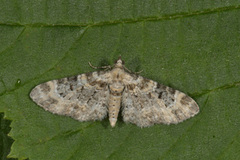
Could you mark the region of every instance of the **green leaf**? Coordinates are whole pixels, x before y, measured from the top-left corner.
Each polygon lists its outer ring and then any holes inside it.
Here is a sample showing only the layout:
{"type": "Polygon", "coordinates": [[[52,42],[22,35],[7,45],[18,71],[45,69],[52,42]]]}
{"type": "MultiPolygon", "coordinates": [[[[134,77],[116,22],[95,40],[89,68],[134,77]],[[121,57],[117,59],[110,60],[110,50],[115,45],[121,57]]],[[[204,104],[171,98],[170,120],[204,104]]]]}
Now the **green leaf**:
{"type": "Polygon", "coordinates": [[[240,35],[240,1],[199,1],[195,0],[183,1],[174,0],[150,1],[118,1],[114,0],[102,1],[67,1],[61,0],[43,1],[18,1],[10,0],[1,2],[0,12],[0,112],[4,112],[6,118],[12,120],[10,135],[14,140],[9,157],[24,159],[152,159],[240,159],[240,86],[240,35]],[[99,66],[113,63],[121,54],[126,65],[132,71],[144,70],[141,75],[187,93],[196,100],[200,107],[200,114],[178,125],[157,125],[147,128],[140,128],[134,125],[126,124],[120,119],[115,128],[111,128],[107,119],[99,122],[79,122],[67,117],[55,115],[45,111],[34,103],[29,96],[31,89],[38,84],[46,81],[83,73],[93,71],[88,65],[88,61],[99,66]]]}
{"type": "Polygon", "coordinates": [[[3,113],[0,113],[0,154],[1,160],[5,160],[7,156],[10,151],[11,144],[13,143],[13,140],[9,137],[6,135],[9,133],[10,129],[9,124],[10,126],[10,121],[6,120],[3,119],[3,113]]]}

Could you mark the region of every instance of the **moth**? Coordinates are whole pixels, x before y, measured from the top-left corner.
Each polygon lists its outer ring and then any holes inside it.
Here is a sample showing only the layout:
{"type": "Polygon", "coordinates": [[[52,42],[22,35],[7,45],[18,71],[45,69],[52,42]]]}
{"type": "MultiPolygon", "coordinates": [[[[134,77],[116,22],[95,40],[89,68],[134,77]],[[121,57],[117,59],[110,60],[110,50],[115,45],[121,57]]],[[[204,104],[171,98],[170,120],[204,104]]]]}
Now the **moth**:
{"type": "Polygon", "coordinates": [[[134,73],[127,69],[124,65],[124,62],[120,56],[113,66],[94,67],[89,63],[90,66],[96,69],[101,68],[106,69],[104,70],[81,74],[76,76],[54,80],[38,85],[31,91],[30,96],[34,102],[46,110],[55,114],[69,116],[80,121],[89,121],[102,120],[108,115],[111,127],[115,127],[120,109],[123,117],[123,121],[135,124],[140,127],[147,127],[156,124],[176,124],[196,115],[199,111],[199,108],[197,104],[192,98],[181,92],[172,88],[163,85],[134,73]]]}

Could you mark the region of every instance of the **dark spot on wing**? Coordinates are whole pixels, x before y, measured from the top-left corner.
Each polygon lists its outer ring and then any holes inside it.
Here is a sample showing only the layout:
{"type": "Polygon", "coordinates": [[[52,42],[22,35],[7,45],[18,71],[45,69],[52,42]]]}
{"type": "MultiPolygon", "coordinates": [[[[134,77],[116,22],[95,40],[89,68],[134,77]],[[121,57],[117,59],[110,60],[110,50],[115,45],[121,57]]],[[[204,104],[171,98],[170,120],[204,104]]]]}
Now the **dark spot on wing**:
{"type": "Polygon", "coordinates": [[[151,93],[148,93],[147,96],[150,100],[152,97],[151,93]]]}
{"type": "MultiPolygon", "coordinates": [[[[135,74],[131,73],[128,73],[132,76],[130,77],[133,77],[133,80],[137,80],[139,76],[135,74]]],[[[128,72],[128,71],[127,70],[127,72],[128,72]]]]}
{"type": "Polygon", "coordinates": [[[131,90],[132,91],[135,87],[135,85],[133,84],[131,84],[127,86],[129,90],[131,90]]]}
{"type": "Polygon", "coordinates": [[[63,79],[58,79],[57,82],[58,87],[59,85],[63,85],[64,83],[64,85],[68,83],[68,79],[66,78],[61,78],[63,79]]]}
{"type": "Polygon", "coordinates": [[[49,102],[52,104],[57,104],[58,102],[59,101],[51,97],[49,97],[49,102]]]}
{"type": "Polygon", "coordinates": [[[85,73],[86,76],[88,81],[91,81],[93,77],[92,72],[85,73]]]}
{"type": "Polygon", "coordinates": [[[51,88],[50,87],[47,83],[42,83],[44,84],[40,84],[41,91],[46,94],[49,93],[51,88]]]}
{"type": "Polygon", "coordinates": [[[182,100],[189,102],[193,101],[192,100],[189,96],[185,95],[186,96],[182,97],[182,100]]]}
{"type": "Polygon", "coordinates": [[[143,89],[148,87],[148,84],[150,80],[146,79],[143,79],[141,83],[141,87],[139,88],[143,89]]]}
{"type": "Polygon", "coordinates": [[[158,83],[157,85],[157,89],[164,90],[166,90],[166,86],[163,85],[158,83]]]}
{"type": "Polygon", "coordinates": [[[105,71],[99,71],[98,69],[97,74],[99,76],[105,73],[105,71]]]}
{"type": "Polygon", "coordinates": [[[96,91],[94,91],[92,95],[92,97],[98,92],[96,91]]]}
{"type": "Polygon", "coordinates": [[[63,98],[65,98],[67,94],[65,93],[59,93],[59,95],[63,98]]]}
{"type": "Polygon", "coordinates": [[[73,91],[74,89],[73,85],[71,83],[70,85],[70,90],[73,91]]]}
{"type": "Polygon", "coordinates": [[[184,105],[188,105],[190,101],[191,103],[192,100],[189,96],[185,95],[184,95],[180,101],[181,104],[184,105]]]}
{"type": "Polygon", "coordinates": [[[106,87],[107,85],[107,83],[105,82],[99,82],[99,86],[102,88],[106,87]]]}
{"type": "Polygon", "coordinates": [[[194,104],[193,102],[189,108],[193,113],[198,113],[199,109],[199,108],[196,102],[194,102],[194,104]]]}
{"type": "Polygon", "coordinates": [[[174,95],[176,91],[175,89],[168,87],[168,90],[170,94],[174,95]]]}
{"type": "Polygon", "coordinates": [[[166,107],[170,107],[173,106],[175,100],[174,99],[175,90],[160,84],[157,84],[157,89],[156,87],[155,91],[158,95],[158,98],[162,100],[164,103],[166,107]]]}
{"type": "Polygon", "coordinates": [[[57,104],[58,102],[59,101],[51,97],[50,96],[47,100],[43,101],[42,100],[39,104],[45,108],[49,108],[51,104],[57,104]]]}
{"type": "Polygon", "coordinates": [[[90,97],[87,101],[87,104],[90,104],[88,103],[92,100],[91,99],[90,97]]]}
{"type": "Polygon", "coordinates": [[[85,73],[85,74],[87,77],[91,77],[92,76],[92,72],[87,72],[89,73],[85,73]]]}
{"type": "Polygon", "coordinates": [[[72,82],[76,82],[78,80],[77,77],[78,76],[71,76],[73,77],[68,77],[67,80],[71,83],[72,82]]]}
{"type": "Polygon", "coordinates": [[[91,86],[95,86],[98,82],[97,81],[94,81],[90,82],[90,84],[91,86]]]}
{"type": "Polygon", "coordinates": [[[150,80],[145,78],[144,77],[143,82],[147,83],[151,81],[150,80]]]}
{"type": "Polygon", "coordinates": [[[31,91],[30,96],[33,100],[34,99],[37,97],[38,97],[39,93],[39,89],[40,88],[36,87],[31,91]]]}
{"type": "Polygon", "coordinates": [[[75,110],[80,108],[79,105],[74,105],[74,107],[73,107],[75,110]]]}
{"type": "Polygon", "coordinates": [[[122,94],[122,92],[110,92],[112,95],[117,96],[121,96],[122,94]]]}
{"type": "Polygon", "coordinates": [[[97,73],[98,77],[101,73],[101,71],[98,70],[97,73]]]}
{"type": "Polygon", "coordinates": [[[163,92],[160,92],[158,98],[161,99],[162,97],[163,92]]]}
{"type": "Polygon", "coordinates": [[[177,110],[173,110],[172,112],[176,117],[179,121],[182,121],[186,119],[185,115],[184,114],[180,109],[175,109],[177,110]]]}

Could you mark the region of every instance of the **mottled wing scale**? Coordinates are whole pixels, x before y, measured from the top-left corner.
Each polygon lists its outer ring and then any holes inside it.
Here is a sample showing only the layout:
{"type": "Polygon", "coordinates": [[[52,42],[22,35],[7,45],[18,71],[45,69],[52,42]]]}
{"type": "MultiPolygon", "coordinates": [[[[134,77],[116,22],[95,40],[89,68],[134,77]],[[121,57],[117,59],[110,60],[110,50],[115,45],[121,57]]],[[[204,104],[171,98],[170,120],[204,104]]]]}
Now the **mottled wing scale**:
{"type": "Polygon", "coordinates": [[[136,77],[134,74],[132,80],[127,80],[132,83],[127,84],[125,89],[123,93],[122,102],[122,113],[124,122],[129,122],[137,125],[141,127],[145,127],[160,123],[167,124],[176,124],[196,115],[199,111],[199,108],[196,102],[191,98],[185,94],[179,91],[163,85],[157,83],[151,80],[146,79],[140,76],[136,77]]]}
{"type": "Polygon", "coordinates": [[[69,116],[80,121],[101,120],[108,115],[111,126],[114,127],[116,123],[120,108],[122,107],[123,120],[137,125],[141,127],[147,127],[152,125],[161,123],[166,124],[176,124],[196,115],[199,111],[199,108],[197,104],[192,98],[181,92],[153,81],[131,73],[123,64],[120,56],[113,68],[106,66],[101,68],[112,69],[107,71],[94,72],[57,80],[54,80],[38,85],[31,91],[30,96],[37,104],[46,110],[56,114],[69,116]]]}
{"type": "Polygon", "coordinates": [[[46,110],[56,114],[69,116],[77,120],[82,121],[97,120],[101,120],[107,116],[107,101],[109,92],[108,91],[107,82],[106,84],[108,72],[100,71],[102,72],[94,72],[57,80],[50,81],[39,85],[34,88],[30,94],[30,96],[38,105],[42,107],[46,110]]]}

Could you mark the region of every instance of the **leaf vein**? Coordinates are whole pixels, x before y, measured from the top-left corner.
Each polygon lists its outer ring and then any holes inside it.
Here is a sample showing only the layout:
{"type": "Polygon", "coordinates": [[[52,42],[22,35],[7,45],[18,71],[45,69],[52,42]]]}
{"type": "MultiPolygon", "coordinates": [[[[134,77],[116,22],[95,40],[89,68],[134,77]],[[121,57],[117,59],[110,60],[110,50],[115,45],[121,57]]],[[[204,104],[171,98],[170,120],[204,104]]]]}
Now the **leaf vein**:
{"type": "Polygon", "coordinates": [[[90,23],[81,23],[81,22],[78,24],[57,24],[37,23],[32,24],[28,23],[23,24],[19,23],[8,23],[0,22],[0,25],[18,26],[33,27],[40,27],[38,26],[45,27],[55,27],[59,26],[64,27],[75,27],[73,26],[80,27],[99,26],[109,25],[113,25],[121,23],[134,23],[146,21],[156,21],[169,20],[183,18],[188,17],[201,15],[208,14],[214,14],[220,12],[226,12],[234,10],[240,9],[240,5],[235,6],[233,5],[231,6],[221,7],[212,9],[208,9],[200,10],[189,12],[181,12],[173,14],[169,14],[158,16],[151,16],[138,18],[134,19],[128,18],[120,20],[115,20],[105,21],[94,23],[92,18],[92,22],[90,23]]]}
{"type": "Polygon", "coordinates": [[[26,27],[24,27],[15,40],[8,46],[2,51],[1,50],[0,55],[7,51],[9,49],[13,47],[17,41],[23,34],[26,29],[26,27]]]}
{"type": "Polygon", "coordinates": [[[21,87],[15,88],[10,90],[6,90],[5,92],[0,93],[0,96],[3,96],[5,94],[11,94],[9,93],[13,92],[19,88],[21,88],[23,86],[24,86],[29,83],[36,79],[37,79],[48,72],[54,69],[54,67],[58,65],[64,58],[67,58],[65,57],[69,54],[69,50],[71,50],[71,49],[75,44],[76,43],[80,40],[81,40],[85,32],[87,31],[88,27],[87,27],[85,28],[84,28],[82,32],[79,37],[79,39],[78,37],[74,43],[73,41],[73,44],[70,48],[69,46],[68,52],[67,50],[62,58],[61,58],[54,64],[48,69],[44,72],[40,74],[36,77],[27,81],[21,85],[21,87]]]}
{"type": "Polygon", "coordinates": [[[226,84],[222,86],[220,86],[216,88],[208,90],[205,90],[201,92],[197,93],[193,93],[192,96],[195,97],[199,97],[204,95],[207,94],[218,91],[219,90],[223,90],[235,87],[240,85],[240,81],[236,81],[238,82],[229,83],[231,84],[226,84]]]}
{"type": "MultiPolygon", "coordinates": [[[[199,118],[197,121],[196,119],[195,123],[194,121],[192,125],[188,127],[182,135],[176,139],[176,141],[172,143],[172,145],[168,148],[167,152],[166,150],[165,153],[162,153],[164,154],[157,159],[163,159],[167,158],[165,156],[169,155],[169,154],[172,150],[172,149],[176,147],[180,140],[186,135],[187,135],[186,133],[190,131],[193,127],[193,126],[197,125],[200,120],[199,118]]],[[[203,106],[204,106],[203,108],[206,106],[209,99],[209,95],[208,95],[205,101],[203,106]]]]}

